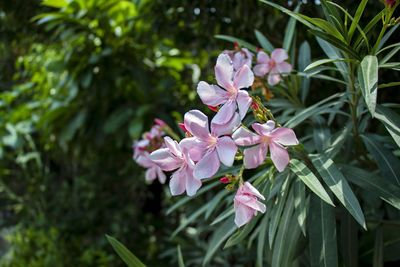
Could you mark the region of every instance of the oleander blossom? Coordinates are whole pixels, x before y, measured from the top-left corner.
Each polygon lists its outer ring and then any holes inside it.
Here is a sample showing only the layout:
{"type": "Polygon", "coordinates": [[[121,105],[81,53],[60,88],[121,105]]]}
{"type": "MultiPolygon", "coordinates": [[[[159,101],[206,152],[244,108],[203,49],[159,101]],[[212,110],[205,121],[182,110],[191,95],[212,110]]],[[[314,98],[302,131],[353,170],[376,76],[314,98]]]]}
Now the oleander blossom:
{"type": "Polygon", "coordinates": [[[252,100],[247,91],[240,89],[250,87],[254,81],[254,75],[250,68],[246,65],[243,65],[235,74],[233,64],[229,56],[225,54],[219,54],[215,68],[216,80],[218,85],[211,85],[203,81],[200,82],[197,87],[197,92],[203,103],[209,106],[216,106],[223,105],[221,107],[213,119],[214,123],[217,124],[223,125],[230,121],[238,107],[240,119],[243,119],[247,112],[252,100]]]}
{"type": "Polygon", "coordinates": [[[194,196],[202,184],[201,180],[194,177],[193,172],[195,165],[189,154],[190,148],[194,146],[195,142],[194,138],[186,138],[180,141],[180,143],[168,137],[164,137],[166,148],[161,148],[155,151],[150,154],[150,159],[164,171],[170,171],[177,170],[172,175],[169,183],[170,189],[172,195],[180,195],[186,191],[188,196],[194,196]]]}
{"type": "Polygon", "coordinates": [[[230,136],[233,132],[240,124],[240,119],[238,114],[234,113],[233,118],[224,125],[219,125],[214,123],[214,118],[211,122],[211,131],[210,133],[208,118],[205,114],[198,110],[192,110],[184,114],[184,127],[194,138],[195,143],[190,150],[190,154],[193,160],[198,161],[194,168],[194,176],[199,179],[212,177],[218,170],[221,162],[226,166],[232,166],[237,150],[235,143],[230,136]]]}
{"type": "Polygon", "coordinates": [[[269,73],[268,78],[268,83],[271,85],[275,85],[279,83],[281,75],[287,75],[282,73],[287,73],[291,72],[292,68],[291,64],[284,61],[289,58],[287,52],[281,48],[277,48],[271,53],[271,57],[266,53],[260,50],[257,55],[257,65],[254,66],[253,70],[255,75],[260,77],[264,77],[265,75],[269,73]]]}
{"type": "Polygon", "coordinates": [[[287,151],[283,146],[297,145],[299,143],[293,130],[289,128],[279,127],[275,128],[275,122],[270,120],[263,124],[256,123],[252,124],[252,128],[258,133],[258,135],[242,127],[239,128],[232,136],[236,144],[240,146],[252,146],[252,147],[244,149],[244,164],[246,168],[250,169],[258,167],[264,160],[268,152],[268,148],[270,149],[271,159],[279,172],[282,172],[289,163],[289,155],[287,151]]]}
{"type": "Polygon", "coordinates": [[[236,49],[232,51],[228,50],[223,51],[222,54],[227,54],[230,58],[233,64],[234,71],[238,71],[242,66],[247,65],[250,69],[252,66],[252,61],[254,56],[255,55],[246,48],[241,48],[239,51],[239,48],[236,44],[235,47],[236,49]]]}
{"type": "Polygon", "coordinates": [[[145,154],[139,156],[136,160],[137,164],[145,168],[147,168],[145,176],[146,181],[152,181],[158,178],[158,179],[161,184],[165,184],[166,176],[159,166],[150,159],[150,155],[147,151],[143,153],[145,154]]]}
{"type": "Polygon", "coordinates": [[[261,203],[257,198],[265,200],[264,196],[260,194],[258,190],[252,185],[248,182],[246,182],[239,187],[234,199],[235,220],[235,224],[240,227],[246,224],[251,220],[254,215],[257,215],[258,210],[259,211],[265,214],[266,208],[265,204],[261,203]]]}

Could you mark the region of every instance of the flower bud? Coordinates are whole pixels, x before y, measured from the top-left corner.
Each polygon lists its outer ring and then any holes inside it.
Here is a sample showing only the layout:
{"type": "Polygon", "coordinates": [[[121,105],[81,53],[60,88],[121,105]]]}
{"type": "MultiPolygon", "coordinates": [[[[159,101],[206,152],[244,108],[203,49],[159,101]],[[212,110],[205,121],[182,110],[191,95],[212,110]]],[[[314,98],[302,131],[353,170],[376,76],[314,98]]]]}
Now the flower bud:
{"type": "Polygon", "coordinates": [[[224,177],[220,179],[221,182],[225,184],[229,183],[230,181],[231,180],[227,177],[224,177]]]}

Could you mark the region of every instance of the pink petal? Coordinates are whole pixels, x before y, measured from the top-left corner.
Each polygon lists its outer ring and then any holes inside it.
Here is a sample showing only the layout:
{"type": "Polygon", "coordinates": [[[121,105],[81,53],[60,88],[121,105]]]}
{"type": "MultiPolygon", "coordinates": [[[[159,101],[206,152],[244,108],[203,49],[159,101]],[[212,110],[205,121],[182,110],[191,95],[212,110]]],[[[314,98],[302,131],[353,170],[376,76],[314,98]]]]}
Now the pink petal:
{"type": "Polygon", "coordinates": [[[240,117],[239,116],[237,112],[235,112],[231,120],[226,123],[227,124],[222,125],[213,123],[213,120],[211,123],[211,135],[216,137],[224,135],[231,135],[241,123],[240,117]]]}
{"type": "Polygon", "coordinates": [[[164,184],[166,180],[166,176],[164,172],[157,166],[157,175],[160,183],[163,184],[164,184]]]}
{"type": "Polygon", "coordinates": [[[228,123],[232,118],[236,110],[237,104],[236,106],[236,101],[233,99],[229,99],[221,108],[217,113],[212,120],[212,123],[219,124],[223,125],[224,124],[228,123]]]}
{"type": "Polygon", "coordinates": [[[268,64],[257,64],[259,65],[255,65],[253,69],[255,75],[260,77],[264,77],[270,70],[270,65],[268,64]]]}
{"type": "Polygon", "coordinates": [[[290,159],[289,158],[288,152],[281,146],[280,145],[273,142],[272,141],[269,145],[271,153],[271,158],[275,166],[279,172],[282,172],[288,164],[290,159]]]}
{"type": "MultiPolygon", "coordinates": [[[[253,60],[254,54],[251,52],[246,48],[242,48],[242,51],[244,51],[246,55],[246,56],[250,61],[251,63],[252,58],[253,60]]],[[[247,65],[250,67],[251,67],[251,65],[247,65]]]]}
{"type": "Polygon", "coordinates": [[[227,137],[229,136],[225,136],[220,138],[217,140],[216,148],[218,155],[219,159],[224,165],[229,167],[232,166],[238,148],[237,147],[232,139],[233,138],[227,137]]]}
{"type": "Polygon", "coordinates": [[[217,106],[224,103],[228,100],[229,96],[228,92],[224,90],[220,89],[220,87],[214,85],[210,85],[204,81],[200,81],[197,87],[197,92],[200,98],[204,104],[212,106],[217,106]]]}
{"type": "Polygon", "coordinates": [[[249,87],[253,84],[254,80],[254,75],[250,68],[246,65],[244,65],[235,73],[234,80],[234,87],[237,89],[245,88],[249,87]]]}
{"type": "Polygon", "coordinates": [[[206,139],[210,136],[208,122],[208,118],[205,114],[198,110],[189,110],[191,111],[185,113],[184,118],[184,123],[185,127],[192,135],[201,139],[206,139]]]}
{"type": "Polygon", "coordinates": [[[273,85],[275,85],[279,83],[280,81],[280,76],[281,75],[277,74],[270,73],[268,76],[268,84],[273,85]]]}
{"type": "Polygon", "coordinates": [[[155,167],[152,167],[148,169],[147,170],[145,176],[145,180],[148,181],[153,181],[156,177],[156,170],[157,166],[153,166],[155,167]]]}
{"type": "Polygon", "coordinates": [[[247,169],[250,169],[258,167],[263,162],[266,157],[267,152],[268,148],[260,144],[260,145],[255,146],[250,148],[246,148],[244,151],[244,164],[247,169]]]}
{"type": "Polygon", "coordinates": [[[183,154],[185,154],[187,163],[191,165],[191,161],[187,158],[189,158],[193,161],[199,161],[203,156],[206,150],[208,145],[207,142],[201,140],[195,137],[190,137],[192,138],[184,138],[179,144],[182,149],[183,154]]]}
{"type": "Polygon", "coordinates": [[[293,130],[289,128],[279,127],[277,128],[271,132],[270,136],[273,140],[273,141],[286,146],[292,145],[296,145],[299,143],[293,130]]]}
{"type": "Polygon", "coordinates": [[[247,182],[245,182],[242,188],[243,188],[243,192],[248,194],[253,195],[263,200],[265,200],[264,196],[261,194],[259,192],[251,183],[247,182]]]}
{"type": "Polygon", "coordinates": [[[254,213],[253,209],[250,208],[235,201],[235,206],[234,204],[235,212],[235,224],[239,227],[240,227],[246,224],[251,220],[254,215],[254,213]]]}
{"type": "Polygon", "coordinates": [[[169,184],[171,193],[173,196],[182,194],[186,189],[186,173],[184,170],[184,168],[182,168],[173,173],[173,174],[171,177],[170,183],[169,184]]]}
{"type": "MultiPolygon", "coordinates": [[[[292,69],[292,68],[291,64],[290,64],[286,62],[280,62],[282,63],[277,63],[276,68],[277,72],[279,73],[290,73],[292,69]]],[[[287,74],[283,74],[285,75],[287,74]]]]}
{"type": "Polygon", "coordinates": [[[168,148],[163,148],[152,152],[150,155],[150,159],[159,166],[162,170],[166,171],[170,171],[175,169],[179,167],[184,163],[182,159],[173,156],[170,152],[168,148]]]}
{"type": "Polygon", "coordinates": [[[197,190],[201,187],[202,183],[201,180],[197,179],[193,176],[193,170],[186,170],[186,191],[188,196],[192,196],[196,194],[197,190]]]}
{"type": "Polygon", "coordinates": [[[280,48],[277,48],[276,50],[275,48],[271,54],[271,58],[277,63],[280,63],[284,61],[288,58],[288,54],[287,53],[284,49],[280,48]]]}
{"type": "Polygon", "coordinates": [[[245,127],[241,127],[237,130],[236,130],[232,136],[232,137],[237,145],[244,146],[248,146],[256,144],[261,142],[261,137],[244,128],[245,127]]]}
{"type": "Polygon", "coordinates": [[[263,124],[255,123],[252,124],[252,127],[258,134],[263,135],[269,135],[271,131],[275,128],[275,122],[271,120],[270,120],[263,124]]]}
{"type": "Polygon", "coordinates": [[[164,138],[165,144],[172,154],[178,157],[182,157],[181,149],[180,148],[177,142],[178,141],[176,141],[172,139],[168,136],[167,136],[165,137],[164,138]]]}
{"type": "Polygon", "coordinates": [[[217,83],[222,87],[226,89],[230,89],[231,86],[232,88],[232,82],[233,66],[230,57],[226,54],[220,54],[217,59],[217,62],[215,68],[215,72],[217,83]]]}
{"type": "Polygon", "coordinates": [[[266,206],[262,203],[258,201],[255,197],[251,197],[246,195],[236,195],[235,198],[235,200],[246,206],[254,211],[259,211],[264,213],[266,210],[266,206]]]}
{"type": "Polygon", "coordinates": [[[137,158],[136,160],[137,164],[145,168],[148,168],[155,165],[155,163],[151,161],[150,156],[149,158],[149,154],[146,150],[144,153],[144,154],[138,157],[137,158]]]}
{"type": "Polygon", "coordinates": [[[260,51],[259,53],[258,51],[257,58],[257,63],[260,64],[268,64],[268,63],[270,60],[270,58],[268,54],[262,51],[260,51]]]}
{"type": "Polygon", "coordinates": [[[237,103],[239,111],[240,118],[243,119],[245,116],[252,102],[252,99],[249,95],[247,91],[243,90],[239,90],[237,97],[237,103]]]}
{"type": "Polygon", "coordinates": [[[193,173],[195,178],[200,179],[212,177],[218,170],[220,166],[220,161],[218,157],[218,155],[215,149],[213,149],[206,153],[204,157],[195,165],[194,171],[193,173]]]}
{"type": "Polygon", "coordinates": [[[245,59],[245,54],[241,52],[236,52],[233,57],[232,61],[234,69],[237,70],[244,65],[245,59]]]}

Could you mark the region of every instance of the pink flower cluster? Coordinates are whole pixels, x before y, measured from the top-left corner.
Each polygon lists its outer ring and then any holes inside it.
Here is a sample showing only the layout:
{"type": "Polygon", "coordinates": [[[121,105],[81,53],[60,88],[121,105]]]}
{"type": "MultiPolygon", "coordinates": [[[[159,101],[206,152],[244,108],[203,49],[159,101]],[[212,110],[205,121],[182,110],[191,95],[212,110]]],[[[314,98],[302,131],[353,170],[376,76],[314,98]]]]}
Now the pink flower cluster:
{"type": "Polygon", "coordinates": [[[264,77],[268,73],[268,83],[271,85],[275,85],[279,83],[280,79],[281,73],[287,73],[291,72],[292,68],[291,64],[284,61],[288,59],[288,53],[282,48],[277,48],[271,53],[271,57],[266,53],[260,50],[257,55],[257,64],[254,68],[254,74],[260,77],[264,77]]]}
{"type": "MultiPolygon", "coordinates": [[[[216,108],[217,112],[210,122],[207,116],[199,110],[190,110],[184,116],[184,124],[179,126],[186,131],[186,138],[178,142],[168,137],[164,137],[164,145],[158,143],[162,135],[161,131],[157,132],[158,127],[154,126],[151,132],[143,135],[144,139],[135,143],[135,153],[134,158],[138,163],[147,168],[146,179],[155,179],[156,173],[162,183],[166,179],[162,171],[173,171],[169,184],[172,195],[179,195],[185,192],[192,197],[202,185],[202,179],[213,177],[217,172],[222,164],[226,166],[232,166],[240,146],[243,151],[245,168],[255,168],[264,162],[269,150],[272,160],[278,171],[283,171],[289,162],[289,155],[284,146],[295,145],[299,143],[292,129],[280,127],[275,128],[275,121],[268,121],[264,124],[254,123],[252,126],[256,133],[252,132],[240,124],[253,101],[246,89],[252,86],[254,82],[254,75],[251,69],[251,62],[253,54],[244,48],[238,51],[232,52],[225,51],[219,55],[215,67],[216,85],[201,81],[197,87],[197,93],[204,104],[216,108]],[[158,147],[152,146],[149,150],[149,145],[156,138],[158,147]]],[[[236,213],[235,222],[239,227],[249,222],[258,211],[265,212],[265,205],[258,201],[258,198],[264,200],[263,196],[249,182],[243,182],[242,177],[233,177],[232,181],[226,177],[222,181],[226,183],[235,183],[239,180],[239,187],[234,200],[234,205],[236,213]]],[[[286,59],[280,50],[275,50],[272,54],[272,60],[263,52],[259,52],[258,59],[268,59],[266,67],[260,66],[264,61],[258,60],[257,74],[270,72],[271,81],[276,82],[279,77],[278,71],[291,71],[283,61],[286,59]]]]}
{"type": "Polygon", "coordinates": [[[155,119],[156,125],[153,125],[150,131],[142,134],[142,139],[134,141],[133,149],[134,151],[133,158],[136,162],[136,163],[145,168],[147,168],[145,176],[147,181],[153,181],[158,177],[160,183],[164,184],[166,180],[166,176],[158,165],[150,159],[150,153],[164,146],[163,139],[164,133],[162,129],[167,126],[163,121],[159,119],[155,119]]]}

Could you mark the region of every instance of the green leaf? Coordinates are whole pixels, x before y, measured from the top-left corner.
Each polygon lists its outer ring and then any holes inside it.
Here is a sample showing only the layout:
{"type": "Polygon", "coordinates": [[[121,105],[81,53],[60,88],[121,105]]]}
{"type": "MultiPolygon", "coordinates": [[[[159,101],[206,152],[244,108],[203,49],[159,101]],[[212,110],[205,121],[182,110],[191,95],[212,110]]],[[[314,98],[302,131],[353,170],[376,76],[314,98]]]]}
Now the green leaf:
{"type": "Polygon", "coordinates": [[[306,202],[307,202],[305,194],[305,188],[303,183],[298,179],[296,179],[294,185],[294,201],[296,217],[298,223],[304,236],[306,236],[306,227],[307,207],[306,202]]]}
{"type": "Polygon", "coordinates": [[[68,2],[65,0],[43,0],[42,5],[43,5],[56,8],[62,8],[68,5],[68,2]]]}
{"type": "Polygon", "coordinates": [[[321,154],[317,155],[313,155],[310,157],[314,165],[321,176],[330,189],[335,195],[343,205],[363,228],[366,229],[366,225],[364,215],[362,211],[359,203],[347,181],[331,159],[326,157],[321,154]]]}
{"type": "Polygon", "coordinates": [[[376,230],[375,242],[374,249],[373,263],[373,267],[383,267],[384,265],[384,261],[383,254],[384,252],[383,235],[381,226],[378,226],[376,230]]]}
{"type": "Polygon", "coordinates": [[[313,136],[315,146],[318,152],[320,153],[330,145],[329,143],[331,135],[330,130],[325,120],[322,116],[317,115],[312,117],[313,127],[313,136]]]}
{"type": "Polygon", "coordinates": [[[342,147],[350,135],[351,132],[353,128],[353,122],[349,121],[342,130],[335,135],[331,137],[331,141],[328,143],[332,143],[331,144],[324,152],[325,155],[330,158],[334,158],[337,153],[339,153],[342,147]]]}
{"type": "Polygon", "coordinates": [[[337,48],[341,50],[345,53],[354,58],[354,59],[361,60],[361,59],[356,50],[350,46],[345,43],[341,40],[333,36],[319,30],[311,30],[313,29],[309,30],[311,33],[320,38],[331,44],[337,48]]]}
{"type": "Polygon", "coordinates": [[[208,244],[208,248],[206,252],[206,254],[203,261],[203,266],[207,266],[207,265],[223,242],[230,236],[234,233],[233,232],[237,229],[237,226],[235,225],[233,220],[227,220],[216,230],[211,238],[210,242],[208,244]]]}
{"type": "Polygon", "coordinates": [[[182,230],[188,225],[196,220],[201,214],[205,213],[209,205],[209,203],[206,203],[208,204],[202,206],[201,208],[196,211],[185,220],[184,223],[180,224],[178,228],[173,232],[170,238],[171,239],[173,239],[176,235],[177,234],[182,230]]]}
{"type": "Polygon", "coordinates": [[[400,210],[400,188],[397,186],[385,180],[371,172],[348,165],[343,165],[342,171],[345,176],[351,183],[355,184],[371,193],[380,197],[380,198],[394,207],[400,210]]]}
{"type": "Polygon", "coordinates": [[[275,201],[273,210],[271,211],[268,235],[269,245],[271,249],[273,244],[273,243],[277,228],[278,228],[279,223],[283,209],[285,206],[289,185],[289,182],[290,172],[285,179],[285,181],[281,188],[281,192],[275,201]]]}
{"type": "Polygon", "coordinates": [[[400,115],[390,109],[385,107],[381,105],[377,105],[376,108],[375,118],[376,118],[382,122],[392,137],[399,147],[400,147],[400,115]]]}
{"type": "Polygon", "coordinates": [[[341,249],[343,257],[344,266],[357,266],[358,262],[358,225],[349,213],[342,207],[340,217],[340,225],[341,229],[340,234],[341,249]]]}
{"type": "MultiPolygon", "coordinates": [[[[287,51],[290,51],[290,49],[294,35],[295,31],[296,23],[296,19],[292,17],[289,21],[286,27],[285,35],[284,36],[282,48],[287,51]]],[[[294,11],[296,13],[299,11],[300,5],[297,5],[297,6],[294,11]]]]}
{"type": "Polygon", "coordinates": [[[284,13],[285,13],[298,21],[302,23],[306,26],[312,29],[317,27],[314,26],[309,22],[301,16],[298,14],[277,4],[273,3],[269,1],[264,0],[260,0],[260,2],[261,2],[274,7],[284,13]]]}
{"type": "Polygon", "coordinates": [[[395,184],[400,185],[400,162],[398,158],[394,156],[392,152],[384,147],[374,136],[369,134],[361,135],[361,136],[367,149],[377,164],[381,172],[383,177],[389,181],[395,184]]]}
{"type": "Polygon", "coordinates": [[[215,196],[213,198],[209,204],[208,203],[208,208],[205,214],[205,218],[206,220],[209,218],[212,213],[221,202],[221,199],[230,193],[226,190],[222,190],[215,196]]]}
{"type": "MultiPolygon", "coordinates": [[[[317,37],[317,41],[320,46],[327,56],[332,59],[340,58],[344,58],[341,52],[335,47],[329,43],[322,39],[317,37]]],[[[334,62],[334,64],[340,71],[345,81],[348,81],[348,69],[347,65],[343,62],[334,62]]]]}
{"type": "MultiPolygon", "coordinates": [[[[296,216],[291,216],[291,220],[289,223],[289,227],[285,230],[288,230],[286,232],[282,231],[281,232],[281,227],[278,232],[278,236],[282,233],[283,233],[284,237],[284,242],[283,247],[285,251],[284,250],[284,255],[281,261],[281,266],[284,267],[292,267],[294,263],[293,264],[293,260],[295,260],[297,256],[299,244],[301,244],[303,240],[299,237],[301,232],[299,225],[298,227],[296,216]]],[[[280,239],[280,237],[277,237],[277,239],[280,239]]]]}
{"type": "Polygon", "coordinates": [[[267,52],[271,53],[274,49],[274,47],[264,35],[259,31],[255,29],[254,31],[257,39],[262,48],[266,50],[267,52]]]}
{"type": "Polygon", "coordinates": [[[258,236],[257,249],[257,262],[259,266],[263,266],[263,261],[264,247],[266,242],[265,241],[267,229],[269,225],[269,219],[270,217],[268,212],[267,210],[267,214],[263,216],[263,218],[260,224],[260,231],[258,236]]]}
{"type": "Polygon", "coordinates": [[[322,19],[316,18],[310,18],[304,15],[300,14],[299,15],[299,16],[305,19],[319,28],[324,31],[329,35],[339,40],[344,41],[344,38],[338,30],[328,22],[322,19]]]}
{"type": "Polygon", "coordinates": [[[366,56],[362,61],[358,70],[358,78],[361,90],[366,104],[373,118],[375,114],[376,103],[377,99],[378,77],[378,61],[376,56],[366,56]]]}
{"type": "Polygon", "coordinates": [[[290,227],[290,224],[293,212],[294,205],[293,200],[293,190],[290,190],[288,195],[289,195],[285,205],[285,209],[279,223],[279,228],[274,245],[272,253],[272,262],[271,266],[283,266],[282,264],[283,258],[288,257],[288,244],[285,244],[285,238],[290,228],[295,228],[296,225],[290,227]]]}
{"type": "Polygon", "coordinates": [[[352,60],[345,59],[341,58],[338,58],[334,59],[324,59],[318,60],[308,65],[304,70],[305,71],[311,70],[312,69],[318,66],[329,63],[336,62],[341,62],[339,61],[346,62],[351,62],[352,60]]]}
{"type": "MultiPolygon", "coordinates": [[[[298,62],[298,66],[299,70],[304,71],[305,68],[310,64],[311,60],[311,51],[309,43],[305,40],[300,47],[299,51],[298,62]]],[[[304,103],[309,91],[310,83],[310,79],[308,78],[304,78],[302,79],[301,92],[301,101],[304,103]]]]}
{"type": "Polygon", "coordinates": [[[116,111],[109,116],[106,120],[103,127],[103,131],[107,134],[113,133],[114,132],[118,129],[125,123],[126,123],[133,114],[133,109],[129,108],[121,108],[116,111]]]}
{"type": "Polygon", "coordinates": [[[353,20],[348,33],[349,43],[351,40],[355,30],[358,25],[358,21],[359,22],[362,15],[364,11],[366,5],[368,1],[369,0],[362,0],[357,9],[353,20]]]}
{"type": "MultiPolygon", "coordinates": [[[[386,10],[384,9],[374,17],[367,25],[363,30],[364,34],[366,35],[376,24],[377,23],[381,21],[382,17],[385,13],[386,10]]],[[[356,40],[353,46],[354,47],[358,50],[360,45],[361,45],[363,40],[364,40],[362,35],[360,35],[356,40]]]]}
{"type": "Polygon", "coordinates": [[[247,48],[253,52],[257,52],[257,47],[241,39],[234,37],[226,35],[215,35],[214,37],[218,39],[220,39],[232,42],[236,42],[240,45],[247,48]]]}
{"type": "Polygon", "coordinates": [[[296,159],[291,159],[290,161],[290,165],[291,169],[305,184],[312,191],[327,203],[333,206],[335,206],[332,201],[331,199],[318,179],[305,164],[296,159]]]}
{"type": "Polygon", "coordinates": [[[399,23],[398,23],[394,25],[383,37],[380,41],[378,46],[377,47],[376,51],[379,51],[383,46],[386,42],[397,29],[400,25],[399,23]]]}
{"type": "Polygon", "coordinates": [[[220,222],[225,220],[231,217],[235,212],[234,208],[233,207],[231,208],[226,210],[222,213],[210,223],[211,226],[219,223],[220,222]]]}
{"type": "Polygon", "coordinates": [[[178,266],[181,267],[185,267],[185,266],[182,254],[180,245],[177,246],[178,262],[178,266]]]}
{"type": "Polygon", "coordinates": [[[295,115],[285,123],[285,127],[292,128],[296,127],[298,125],[305,120],[322,110],[325,110],[330,106],[334,105],[334,102],[328,103],[326,102],[328,102],[343,95],[343,93],[337,93],[335,94],[330,96],[313,105],[309,107],[304,109],[295,115]],[[322,105],[326,103],[328,104],[324,105],[322,105]]]}
{"type": "Polygon", "coordinates": [[[252,218],[250,222],[243,227],[239,229],[238,230],[236,233],[231,236],[230,237],[225,244],[224,249],[231,247],[239,243],[247,237],[254,228],[261,217],[263,217],[263,215],[259,214],[258,215],[252,218]]]}
{"type": "Polygon", "coordinates": [[[334,7],[330,6],[326,0],[321,0],[321,6],[322,6],[325,17],[332,23],[333,22],[332,18],[336,18],[334,19],[339,22],[342,28],[343,28],[343,23],[341,19],[340,15],[336,9],[334,7]]]}
{"type": "Polygon", "coordinates": [[[113,247],[114,249],[124,262],[130,267],[145,267],[145,265],[133,254],[121,243],[114,238],[110,236],[106,235],[106,237],[109,242],[113,247]]]}
{"type": "Polygon", "coordinates": [[[310,255],[311,267],[337,267],[338,265],[337,245],[336,236],[336,230],[335,209],[325,203],[319,198],[314,195],[311,195],[310,206],[310,213],[308,217],[309,221],[307,221],[309,236],[310,255]]]}

